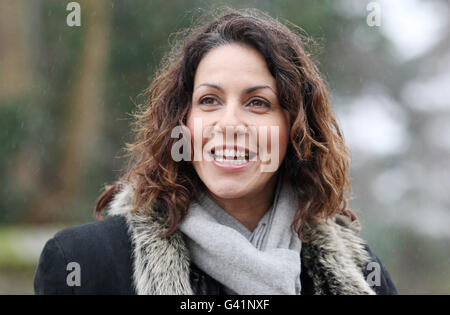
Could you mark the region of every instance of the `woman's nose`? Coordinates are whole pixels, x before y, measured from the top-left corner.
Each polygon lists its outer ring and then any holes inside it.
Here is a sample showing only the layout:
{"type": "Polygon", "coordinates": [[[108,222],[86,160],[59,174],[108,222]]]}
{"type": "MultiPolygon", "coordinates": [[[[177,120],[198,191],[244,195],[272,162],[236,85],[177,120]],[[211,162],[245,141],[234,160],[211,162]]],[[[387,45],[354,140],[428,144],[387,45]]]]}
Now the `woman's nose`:
{"type": "Polygon", "coordinates": [[[238,129],[246,124],[243,120],[243,116],[240,109],[240,105],[235,102],[234,103],[228,104],[226,105],[225,110],[220,113],[220,116],[218,120],[218,127],[224,131],[228,129],[238,129]]]}

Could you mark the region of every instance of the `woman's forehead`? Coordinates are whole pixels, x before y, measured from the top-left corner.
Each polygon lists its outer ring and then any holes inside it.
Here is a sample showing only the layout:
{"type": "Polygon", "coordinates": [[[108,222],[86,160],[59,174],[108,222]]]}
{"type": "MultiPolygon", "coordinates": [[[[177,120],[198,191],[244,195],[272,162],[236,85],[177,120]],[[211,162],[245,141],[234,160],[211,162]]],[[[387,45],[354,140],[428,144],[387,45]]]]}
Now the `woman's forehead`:
{"type": "Polygon", "coordinates": [[[263,57],[259,52],[254,49],[235,44],[231,44],[215,48],[206,54],[202,59],[198,65],[194,80],[194,88],[203,83],[210,83],[214,84],[229,82],[239,82],[241,86],[247,82],[248,87],[259,85],[267,85],[274,89],[276,88],[275,80],[271,74],[263,57]]]}

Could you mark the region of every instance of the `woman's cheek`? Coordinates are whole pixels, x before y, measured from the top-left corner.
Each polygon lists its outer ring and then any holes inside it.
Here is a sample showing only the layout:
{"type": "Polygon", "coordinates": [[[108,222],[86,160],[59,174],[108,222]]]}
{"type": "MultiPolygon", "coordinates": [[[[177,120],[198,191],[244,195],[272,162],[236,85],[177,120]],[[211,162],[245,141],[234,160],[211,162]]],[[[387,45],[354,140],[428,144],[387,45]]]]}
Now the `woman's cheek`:
{"type": "Polygon", "coordinates": [[[286,149],[285,129],[279,125],[271,125],[269,126],[260,126],[258,136],[258,143],[260,156],[259,157],[262,163],[261,166],[261,172],[275,172],[278,168],[284,155],[286,149]]]}

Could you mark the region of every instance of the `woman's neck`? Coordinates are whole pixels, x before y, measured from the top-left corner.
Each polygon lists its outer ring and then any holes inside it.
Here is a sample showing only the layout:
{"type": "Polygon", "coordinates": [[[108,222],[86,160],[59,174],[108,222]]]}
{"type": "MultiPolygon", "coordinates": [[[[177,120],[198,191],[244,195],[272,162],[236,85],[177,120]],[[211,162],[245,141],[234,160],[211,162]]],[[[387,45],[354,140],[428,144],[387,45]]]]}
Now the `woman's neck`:
{"type": "Polygon", "coordinates": [[[208,193],[213,200],[229,214],[240,222],[251,231],[255,229],[259,221],[270,208],[272,204],[277,182],[278,176],[277,174],[273,176],[261,190],[248,195],[233,199],[226,199],[217,197],[208,191],[208,193]]]}

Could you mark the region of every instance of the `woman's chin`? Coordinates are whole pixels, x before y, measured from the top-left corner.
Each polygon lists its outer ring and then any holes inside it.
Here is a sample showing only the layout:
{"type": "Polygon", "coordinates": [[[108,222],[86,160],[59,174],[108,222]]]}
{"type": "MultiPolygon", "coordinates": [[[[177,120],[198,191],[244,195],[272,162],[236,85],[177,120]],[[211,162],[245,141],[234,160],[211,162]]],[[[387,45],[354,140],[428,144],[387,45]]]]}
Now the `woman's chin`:
{"type": "Polygon", "coordinates": [[[224,180],[211,183],[207,183],[207,186],[210,192],[215,196],[222,199],[234,199],[239,198],[245,196],[248,192],[248,184],[237,181],[236,180],[228,179],[229,180],[224,180]]]}

